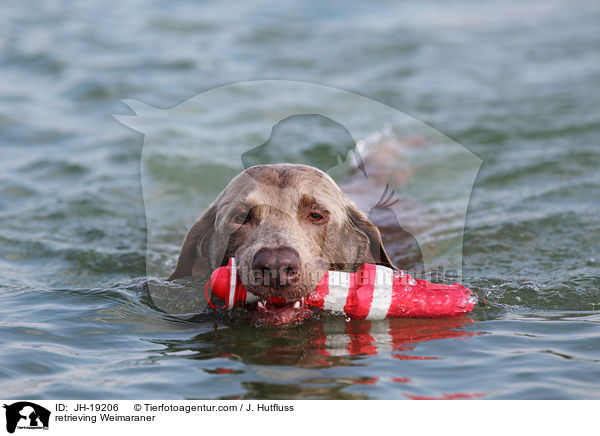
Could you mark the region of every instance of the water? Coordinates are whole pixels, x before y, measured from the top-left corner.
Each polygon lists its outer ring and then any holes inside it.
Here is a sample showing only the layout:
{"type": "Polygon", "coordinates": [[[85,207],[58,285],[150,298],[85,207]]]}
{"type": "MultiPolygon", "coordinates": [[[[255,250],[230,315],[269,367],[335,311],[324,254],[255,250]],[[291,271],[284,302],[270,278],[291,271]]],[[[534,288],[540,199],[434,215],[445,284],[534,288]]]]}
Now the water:
{"type": "MultiPolygon", "coordinates": [[[[352,4],[307,2],[278,3],[258,0],[228,7],[177,0],[168,8],[153,2],[52,2],[5,1],[0,8],[0,327],[0,388],[5,398],[483,398],[487,399],[600,398],[600,197],[600,61],[600,9],[595,1],[475,2],[471,1],[352,4]],[[201,204],[207,203],[238,170],[224,163],[213,168],[212,183],[192,204],[193,191],[179,193],[186,201],[164,222],[162,247],[149,247],[140,171],[143,136],[116,122],[111,113],[130,114],[120,99],[133,98],[164,109],[219,85],[266,78],[307,81],[348,90],[393,106],[441,131],[483,159],[469,204],[465,231],[463,281],[481,297],[473,314],[461,320],[346,322],[343,317],[327,316],[294,328],[250,328],[242,322],[208,314],[185,321],[159,311],[143,290],[147,263],[171,266],[183,232],[201,204]]],[[[184,123],[166,131],[162,139],[193,143],[198,127],[184,123]]],[[[155,174],[196,180],[194,170],[179,172],[175,161],[155,161],[155,174]]],[[[250,132],[257,127],[241,118],[227,127],[222,137],[250,132]]],[[[434,233],[441,239],[454,237],[455,227],[440,220],[434,233]]],[[[374,133],[383,128],[372,119],[374,133]]]]}

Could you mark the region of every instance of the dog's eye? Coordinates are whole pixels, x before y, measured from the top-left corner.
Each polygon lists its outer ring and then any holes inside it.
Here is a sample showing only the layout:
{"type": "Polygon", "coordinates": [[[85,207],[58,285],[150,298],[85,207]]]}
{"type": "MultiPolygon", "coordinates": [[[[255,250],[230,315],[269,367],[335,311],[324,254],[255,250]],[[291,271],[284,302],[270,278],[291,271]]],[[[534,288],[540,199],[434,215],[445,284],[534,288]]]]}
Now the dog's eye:
{"type": "Polygon", "coordinates": [[[326,220],[326,216],[318,212],[314,212],[313,210],[308,216],[308,217],[312,222],[317,223],[323,222],[326,220]]]}
{"type": "Polygon", "coordinates": [[[243,224],[249,220],[250,213],[247,210],[246,212],[240,213],[235,216],[234,215],[233,221],[234,223],[239,224],[243,224]]]}

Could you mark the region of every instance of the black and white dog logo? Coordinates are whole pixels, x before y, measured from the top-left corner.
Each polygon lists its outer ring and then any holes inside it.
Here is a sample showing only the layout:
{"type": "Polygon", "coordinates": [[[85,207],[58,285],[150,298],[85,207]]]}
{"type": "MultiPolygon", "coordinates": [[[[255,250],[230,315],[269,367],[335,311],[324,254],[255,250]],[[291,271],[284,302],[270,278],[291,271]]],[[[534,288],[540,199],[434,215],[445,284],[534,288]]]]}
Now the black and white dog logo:
{"type": "Polygon", "coordinates": [[[14,433],[16,428],[23,429],[48,429],[50,416],[51,412],[43,407],[31,402],[22,401],[7,405],[2,406],[6,409],[6,428],[9,433],[14,433]]]}

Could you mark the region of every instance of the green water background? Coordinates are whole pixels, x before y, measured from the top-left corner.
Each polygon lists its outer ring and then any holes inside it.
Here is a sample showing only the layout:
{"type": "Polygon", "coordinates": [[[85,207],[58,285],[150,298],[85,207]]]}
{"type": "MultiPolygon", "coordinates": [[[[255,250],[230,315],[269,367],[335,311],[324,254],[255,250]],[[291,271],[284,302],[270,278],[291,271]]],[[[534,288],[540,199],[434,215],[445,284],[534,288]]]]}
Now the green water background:
{"type": "MultiPolygon", "coordinates": [[[[372,2],[368,4],[251,1],[229,5],[178,0],[168,4],[137,1],[124,2],[4,1],[0,9],[0,391],[5,398],[369,398],[471,397],[497,399],[600,399],[600,171],[600,6],[595,1],[490,1],[372,2]],[[463,281],[480,295],[480,305],[463,321],[352,324],[337,316],[314,321],[294,329],[252,329],[216,316],[189,323],[164,314],[151,305],[144,294],[147,230],[140,178],[141,135],[116,122],[112,113],[128,113],[120,99],[133,98],[164,109],[222,84],[267,78],[312,82],[349,90],[392,106],[434,127],[482,158],[483,162],[471,196],[465,231],[463,281]]],[[[195,126],[176,126],[165,139],[194,140],[195,126]]],[[[171,263],[178,247],[168,244],[150,255],[171,263]]],[[[214,170],[215,192],[233,173],[214,170]]],[[[164,161],[156,169],[176,176],[172,162],[164,161]]],[[[181,236],[182,228],[173,227],[174,236],[181,236]]],[[[231,129],[253,128],[236,123],[231,129]]]]}

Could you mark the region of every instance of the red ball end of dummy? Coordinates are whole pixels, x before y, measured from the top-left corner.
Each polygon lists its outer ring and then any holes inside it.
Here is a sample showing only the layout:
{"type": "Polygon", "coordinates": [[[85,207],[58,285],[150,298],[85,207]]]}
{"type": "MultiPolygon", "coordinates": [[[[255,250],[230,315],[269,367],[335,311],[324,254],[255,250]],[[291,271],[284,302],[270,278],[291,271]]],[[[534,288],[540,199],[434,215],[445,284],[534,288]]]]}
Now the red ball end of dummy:
{"type": "Polygon", "coordinates": [[[216,268],[211,275],[210,281],[210,285],[212,293],[213,294],[220,299],[227,301],[229,298],[230,287],[231,269],[229,265],[216,268]]]}

